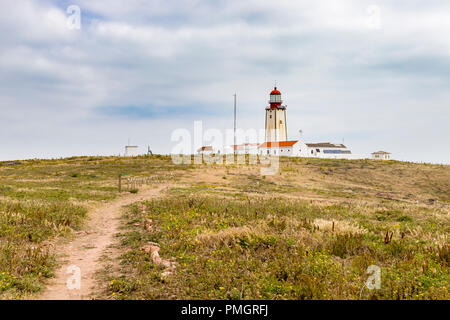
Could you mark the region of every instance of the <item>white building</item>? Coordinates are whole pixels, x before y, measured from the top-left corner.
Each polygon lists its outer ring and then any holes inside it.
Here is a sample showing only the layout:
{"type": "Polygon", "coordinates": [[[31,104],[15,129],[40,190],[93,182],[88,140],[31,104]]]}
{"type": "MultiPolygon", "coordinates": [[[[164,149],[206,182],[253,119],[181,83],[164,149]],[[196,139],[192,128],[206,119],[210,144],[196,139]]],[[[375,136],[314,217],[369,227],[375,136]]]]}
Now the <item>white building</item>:
{"type": "Polygon", "coordinates": [[[236,145],[232,146],[233,150],[233,153],[235,150],[236,154],[257,154],[258,152],[258,148],[259,144],[257,143],[243,143],[245,144],[236,145]]]}
{"type": "Polygon", "coordinates": [[[258,146],[259,154],[262,155],[269,155],[290,156],[294,156],[299,152],[296,150],[300,149],[299,141],[279,141],[277,142],[265,142],[262,144],[258,146]]]}
{"type": "Polygon", "coordinates": [[[298,151],[297,156],[306,157],[328,158],[337,159],[359,159],[364,158],[360,155],[357,155],[352,153],[344,144],[334,144],[329,142],[323,143],[306,143],[300,142],[298,145],[298,151]]]}
{"type": "Polygon", "coordinates": [[[297,140],[287,140],[287,125],[286,106],[282,106],[281,93],[276,88],[271,92],[269,102],[270,106],[266,108],[266,124],[265,128],[266,132],[266,142],[258,146],[258,153],[261,155],[266,155],[293,156],[325,158],[346,159],[359,159],[363,157],[353,154],[344,144],[322,143],[307,143],[297,140]]]}
{"type": "Polygon", "coordinates": [[[203,146],[198,149],[197,150],[197,154],[211,155],[214,154],[221,154],[221,149],[213,146],[203,146]]]}
{"type": "Polygon", "coordinates": [[[138,154],[138,146],[134,146],[128,145],[126,146],[125,147],[125,154],[123,155],[128,156],[137,156],[138,154]]]}
{"type": "Polygon", "coordinates": [[[258,148],[260,155],[275,155],[284,156],[307,157],[325,158],[344,159],[359,159],[363,157],[351,153],[351,152],[344,144],[320,143],[306,143],[296,140],[291,141],[267,142],[260,145],[258,148]]]}
{"type": "Polygon", "coordinates": [[[372,157],[372,159],[377,160],[390,160],[391,156],[390,157],[391,153],[383,151],[379,151],[371,153],[372,157]]]}

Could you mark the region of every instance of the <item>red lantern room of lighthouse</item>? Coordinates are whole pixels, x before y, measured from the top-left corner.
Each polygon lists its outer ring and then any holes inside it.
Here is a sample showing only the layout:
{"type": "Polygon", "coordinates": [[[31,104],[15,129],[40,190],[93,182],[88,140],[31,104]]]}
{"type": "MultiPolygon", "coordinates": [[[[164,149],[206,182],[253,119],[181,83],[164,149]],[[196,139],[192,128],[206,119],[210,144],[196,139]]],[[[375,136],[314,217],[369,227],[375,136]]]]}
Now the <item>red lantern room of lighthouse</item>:
{"type": "Polygon", "coordinates": [[[280,108],[282,103],[281,96],[281,92],[276,88],[278,87],[274,87],[274,91],[273,89],[270,94],[270,98],[269,102],[270,104],[270,108],[280,108]]]}
{"type": "Polygon", "coordinates": [[[287,141],[287,133],[286,110],[286,106],[282,106],[281,93],[275,86],[274,89],[270,93],[270,98],[269,102],[270,106],[266,108],[266,141],[269,142],[287,141]]]}

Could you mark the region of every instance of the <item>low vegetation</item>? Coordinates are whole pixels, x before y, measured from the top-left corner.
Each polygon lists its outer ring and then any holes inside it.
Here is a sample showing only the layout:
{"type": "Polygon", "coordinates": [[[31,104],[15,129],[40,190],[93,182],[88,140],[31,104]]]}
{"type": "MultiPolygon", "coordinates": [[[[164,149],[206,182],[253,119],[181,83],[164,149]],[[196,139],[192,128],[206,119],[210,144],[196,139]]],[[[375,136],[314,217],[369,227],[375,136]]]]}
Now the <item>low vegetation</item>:
{"type": "MultiPolygon", "coordinates": [[[[53,276],[53,271],[57,264],[55,254],[52,249],[52,245],[57,238],[70,237],[74,230],[81,228],[87,209],[118,197],[117,181],[119,173],[147,176],[165,174],[169,171],[173,171],[173,166],[167,157],[156,156],[152,157],[123,158],[111,157],[77,157],[62,159],[0,162],[0,298],[9,299],[26,297],[30,294],[41,290],[45,279],[53,276]]],[[[134,193],[138,190],[128,190],[134,193]]]]}
{"type": "Polygon", "coordinates": [[[313,159],[283,159],[280,175],[260,177],[256,167],[198,167],[194,177],[171,189],[163,198],[137,203],[129,208],[124,217],[127,226],[121,236],[123,249],[121,274],[111,277],[106,297],[118,299],[449,299],[449,263],[449,186],[450,178],[448,166],[433,166],[394,162],[317,160],[313,159]],[[167,274],[165,266],[155,264],[147,249],[148,245],[159,245],[161,258],[176,261],[176,270],[167,274]],[[369,277],[368,268],[371,264],[381,268],[381,289],[369,290],[365,284],[369,277]]]}
{"type": "MultiPolygon", "coordinates": [[[[111,294],[118,298],[169,299],[399,299],[447,299],[449,278],[449,249],[447,243],[437,243],[431,238],[417,236],[414,232],[419,224],[412,222],[399,222],[394,225],[387,221],[380,222],[374,214],[376,207],[367,207],[363,213],[360,207],[341,205],[324,206],[303,201],[274,198],[220,198],[207,196],[202,198],[177,195],[132,206],[126,216],[129,228],[122,236],[123,245],[130,249],[121,257],[129,272],[111,281],[111,294]],[[162,276],[162,268],[153,264],[151,257],[142,248],[148,243],[159,243],[161,256],[175,258],[178,264],[176,272],[166,277],[162,276]],[[368,290],[364,284],[368,277],[366,271],[371,264],[382,268],[382,286],[380,290],[368,290]],[[141,227],[143,221],[150,221],[154,225],[150,231],[141,227]],[[393,236],[389,243],[385,243],[384,230],[392,232],[393,236]]],[[[430,222],[430,229],[435,224],[442,234],[448,233],[448,226],[438,218],[430,222]]]]}
{"type": "MultiPolygon", "coordinates": [[[[108,281],[101,298],[130,299],[449,299],[449,249],[450,167],[446,165],[417,164],[392,161],[303,159],[281,159],[279,174],[261,177],[258,166],[174,165],[169,157],[155,155],[148,157],[123,158],[115,157],[77,157],[62,159],[0,162],[0,299],[23,298],[42,289],[46,279],[52,276],[58,261],[51,247],[57,239],[71,237],[76,229],[81,229],[88,210],[118,197],[118,176],[143,177],[156,176],[155,184],[166,184],[169,188],[160,198],[133,204],[124,212],[123,229],[120,235],[122,253],[119,270],[106,275],[108,281]],[[364,285],[368,278],[367,270],[372,264],[381,267],[381,289],[370,290],[364,285]],[[150,247],[159,247],[160,260],[174,266],[169,272],[164,263],[156,263],[150,247]]],[[[139,193],[140,185],[123,183],[124,192],[139,193]]]]}

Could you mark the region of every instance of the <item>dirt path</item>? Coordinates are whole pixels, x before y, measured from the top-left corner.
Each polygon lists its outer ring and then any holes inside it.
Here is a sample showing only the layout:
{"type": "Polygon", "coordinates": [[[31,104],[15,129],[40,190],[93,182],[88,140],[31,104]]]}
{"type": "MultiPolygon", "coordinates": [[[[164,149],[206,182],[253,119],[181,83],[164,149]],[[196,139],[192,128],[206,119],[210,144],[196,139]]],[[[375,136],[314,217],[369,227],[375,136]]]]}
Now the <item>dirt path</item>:
{"type": "Polygon", "coordinates": [[[138,194],[125,194],[113,202],[104,205],[89,212],[88,220],[83,230],[79,232],[71,242],[57,246],[57,255],[64,260],[61,266],[55,273],[55,277],[50,280],[45,290],[37,299],[44,300],[76,300],[91,299],[96,282],[95,275],[102,267],[101,257],[114,242],[114,235],[119,232],[120,219],[122,207],[141,200],[147,200],[158,195],[165,186],[161,186],[156,189],[140,189],[138,194]],[[66,282],[73,275],[76,268],[72,269],[71,273],[67,273],[70,266],[75,266],[79,268],[81,275],[80,289],[68,289],[66,282]]]}

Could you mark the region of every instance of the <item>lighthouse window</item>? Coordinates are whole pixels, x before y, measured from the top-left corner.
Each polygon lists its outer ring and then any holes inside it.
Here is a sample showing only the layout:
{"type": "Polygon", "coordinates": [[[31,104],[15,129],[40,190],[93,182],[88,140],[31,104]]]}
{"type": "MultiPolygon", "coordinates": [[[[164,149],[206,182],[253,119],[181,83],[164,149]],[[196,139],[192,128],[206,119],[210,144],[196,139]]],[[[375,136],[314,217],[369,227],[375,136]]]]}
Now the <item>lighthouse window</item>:
{"type": "Polygon", "coordinates": [[[282,124],[282,120],[280,120],[280,124],[282,124]]]}
{"type": "Polygon", "coordinates": [[[272,115],[270,115],[270,118],[272,118],[272,115]]]}

